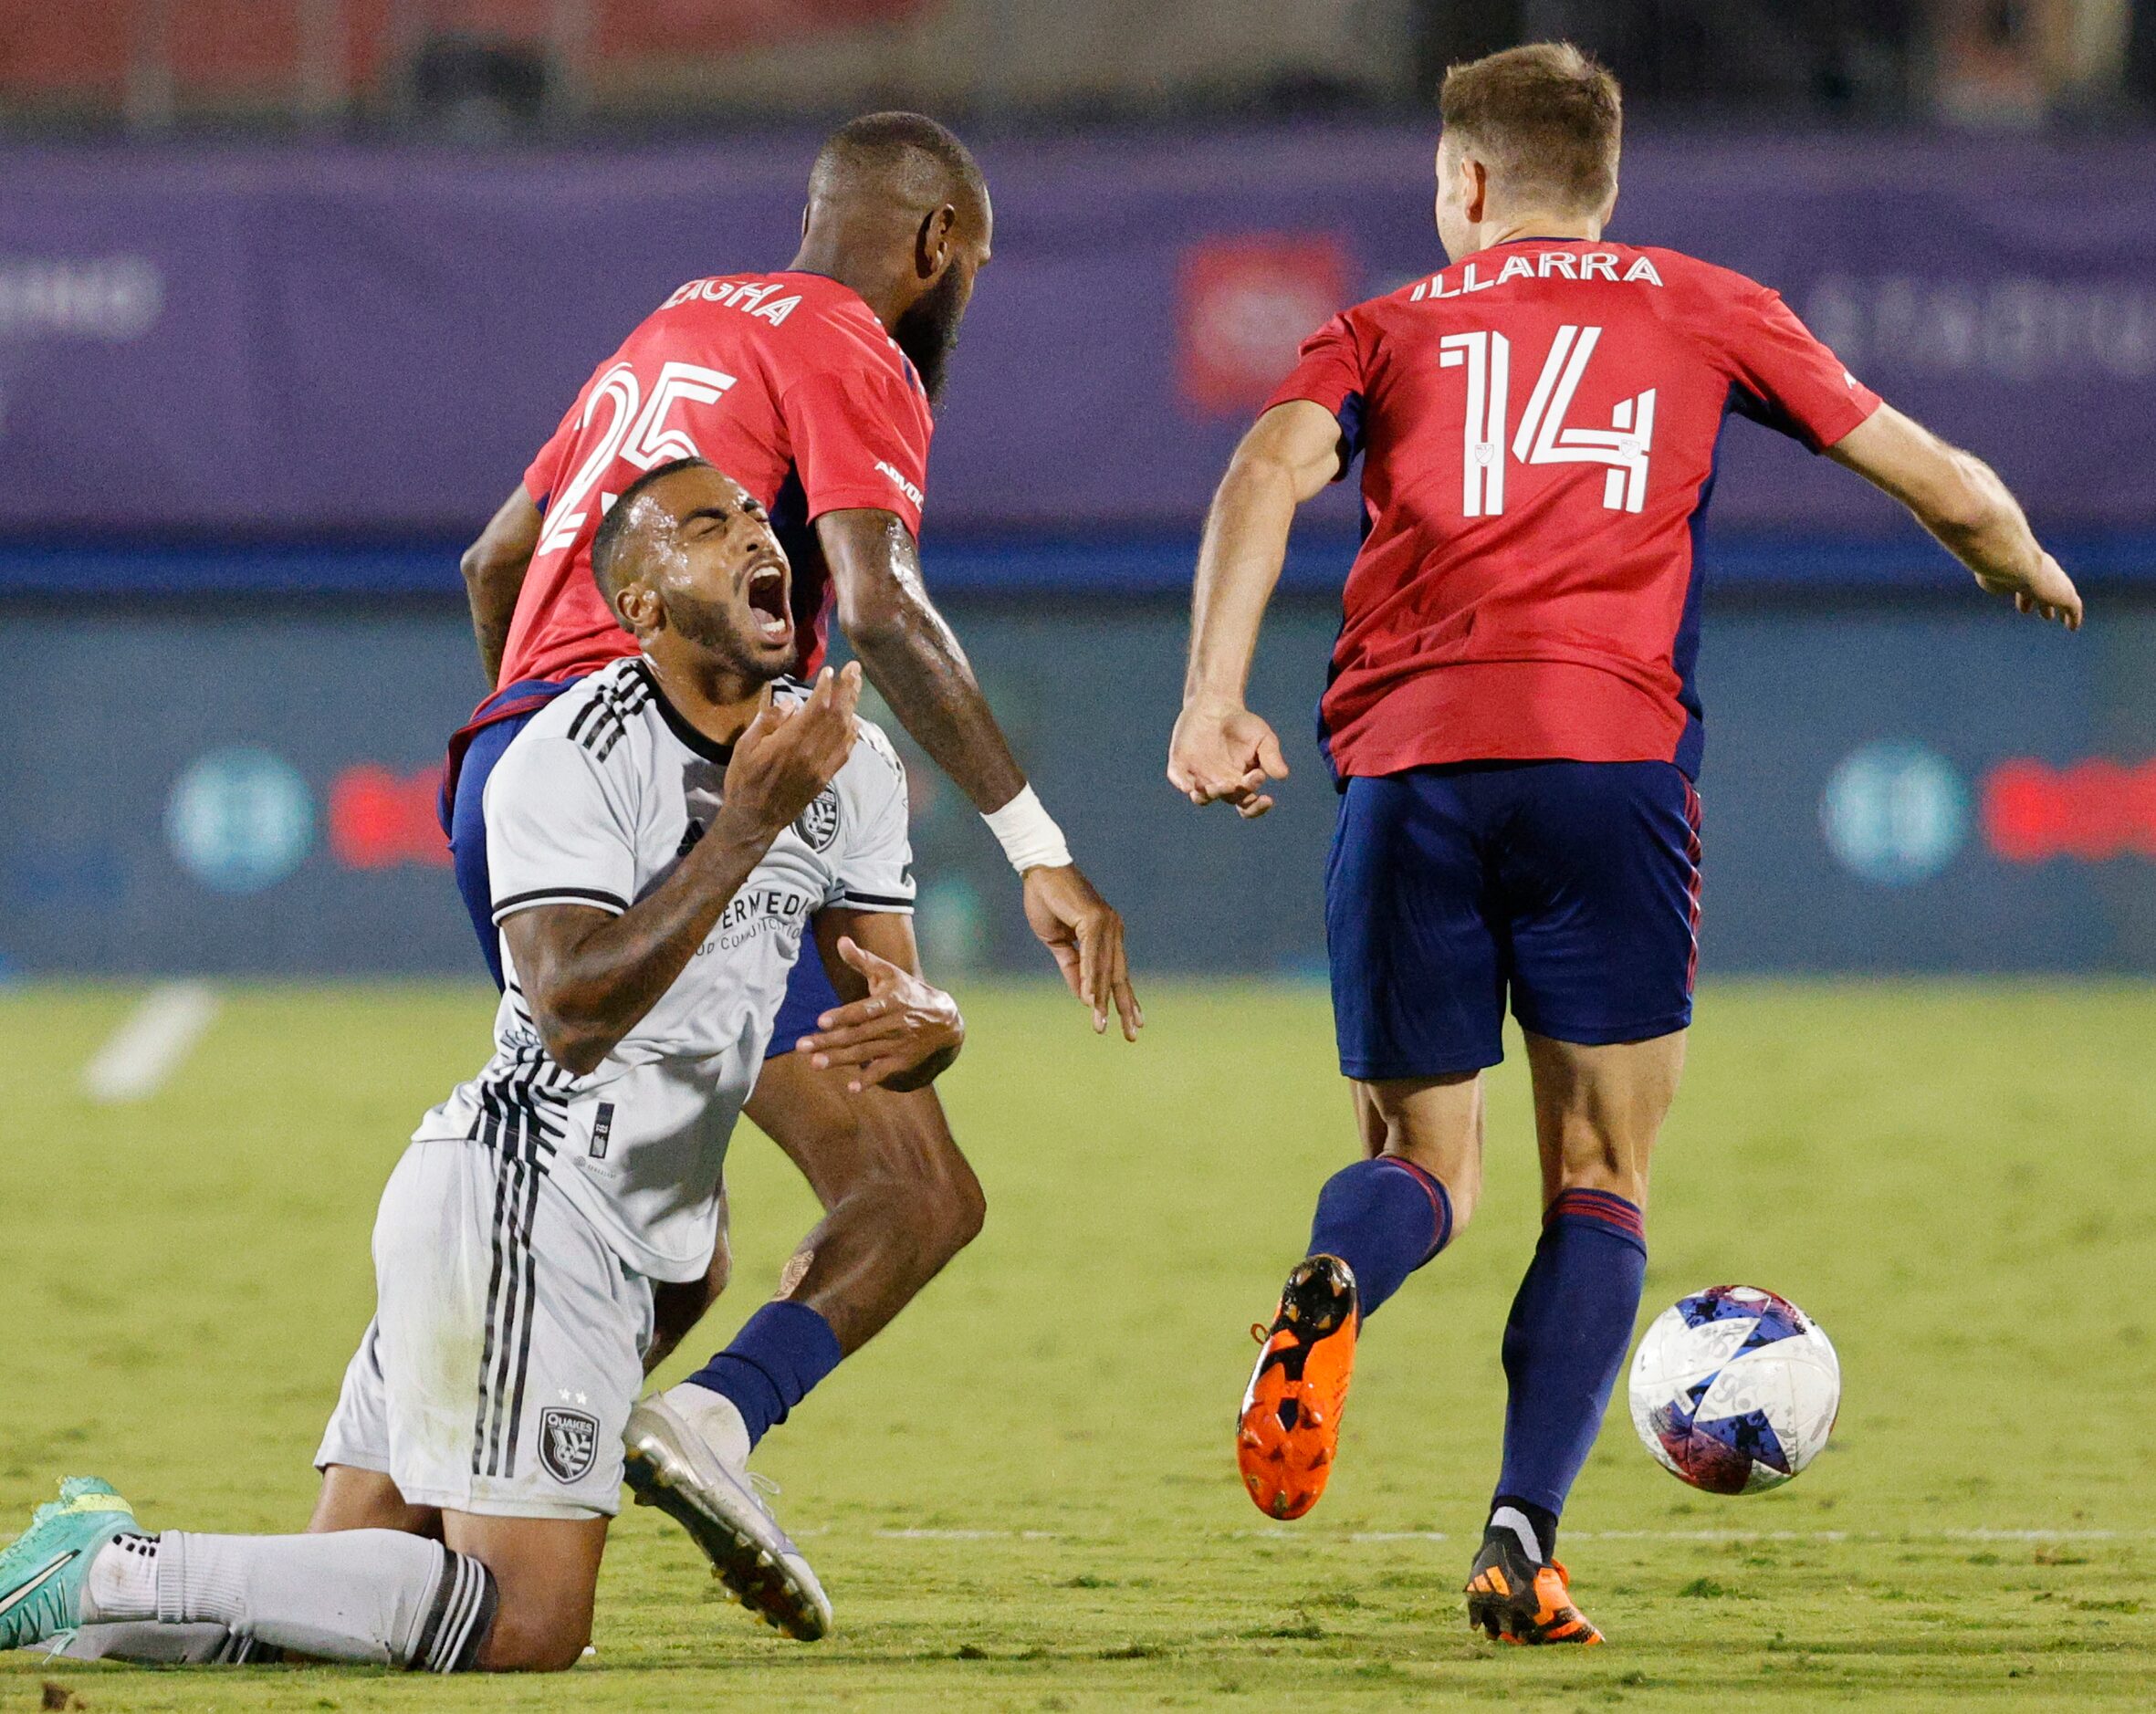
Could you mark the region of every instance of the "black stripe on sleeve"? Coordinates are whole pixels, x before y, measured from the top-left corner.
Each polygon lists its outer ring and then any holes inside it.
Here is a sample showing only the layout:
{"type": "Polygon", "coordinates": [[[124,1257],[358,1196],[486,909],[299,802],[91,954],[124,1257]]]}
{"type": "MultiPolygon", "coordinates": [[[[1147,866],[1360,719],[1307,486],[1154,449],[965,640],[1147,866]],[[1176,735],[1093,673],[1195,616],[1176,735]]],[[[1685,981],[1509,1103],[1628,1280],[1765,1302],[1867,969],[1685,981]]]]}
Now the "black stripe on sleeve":
{"type": "Polygon", "coordinates": [[[846,889],[842,895],[843,903],[864,907],[891,910],[911,910],[916,903],[912,897],[874,894],[846,889]]]}
{"type": "Polygon", "coordinates": [[[497,925],[508,915],[518,910],[541,904],[588,904],[597,905],[617,914],[624,913],[628,907],[627,902],[613,894],[599,889],[563,885],[529,891],[495,902],[491,919],[497,925]]]}

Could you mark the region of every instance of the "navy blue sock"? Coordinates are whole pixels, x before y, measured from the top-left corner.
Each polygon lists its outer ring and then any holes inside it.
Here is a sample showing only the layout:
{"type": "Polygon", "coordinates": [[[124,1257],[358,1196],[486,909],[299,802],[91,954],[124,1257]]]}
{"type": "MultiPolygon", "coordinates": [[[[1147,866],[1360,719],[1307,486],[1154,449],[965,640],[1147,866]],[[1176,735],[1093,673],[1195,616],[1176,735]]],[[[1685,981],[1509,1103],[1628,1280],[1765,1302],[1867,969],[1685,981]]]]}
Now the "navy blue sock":
{"type": "Polygon", "coordinates": [[[1381,1156],[1355,1163],[1338,1172],[1322,1188],[1314,1216],[1308,1254],[1333,1254],[1346,1261],[1355,1275],[1360,1313],[1366,1318],[1398,1290],[1408,1275],[1437,1256],[1451,1237],[1452,1220],[1450,1198],[1441,1182],[1424,1169],[1400,1157],[1381,1156]]]}
{"type": "Polygon", "coordinates": [[[1628,1347],[1644,1280],[1647,1256],[1640,1208],[1613,1193],[1577,1188],[1561,1194],[1546,1209],[1542,1238],[1511,1310],[1502,1342],[1502,1360],[1509,1385],[1502,1468],[1493,1508],[1510,1504],[1533,1519],[1546,1555],[1567,1495],[1592,1447],[1628,1347]],[[1546,1534],[1537,1511],[1548,1517],[1546,1534]]]}
{"type": "Polygon", "coordinates": [[[743,1325],[729,1346],[686,1380],[724,1395],[741,1412],[752,1447],[840,1363],[843,1354],[834,1332],[822,1315],[806,1305],[779,1300],[764,1305],[743,1325]]]}

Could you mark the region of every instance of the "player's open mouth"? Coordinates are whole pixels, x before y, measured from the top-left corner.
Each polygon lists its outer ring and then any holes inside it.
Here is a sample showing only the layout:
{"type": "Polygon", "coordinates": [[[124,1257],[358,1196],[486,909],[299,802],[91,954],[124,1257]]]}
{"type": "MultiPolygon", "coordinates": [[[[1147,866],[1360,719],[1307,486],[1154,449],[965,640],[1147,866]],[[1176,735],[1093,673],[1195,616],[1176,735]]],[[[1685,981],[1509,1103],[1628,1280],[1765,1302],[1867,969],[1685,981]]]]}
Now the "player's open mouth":
{"type": "Polygon", "coordinates": [[[747,587],[748,601],[759,630],[768,639],[791,638],[793,627],[788,603],[787,576],[784,569],[775,564],[765,564],[750,571],[747,587]]]}

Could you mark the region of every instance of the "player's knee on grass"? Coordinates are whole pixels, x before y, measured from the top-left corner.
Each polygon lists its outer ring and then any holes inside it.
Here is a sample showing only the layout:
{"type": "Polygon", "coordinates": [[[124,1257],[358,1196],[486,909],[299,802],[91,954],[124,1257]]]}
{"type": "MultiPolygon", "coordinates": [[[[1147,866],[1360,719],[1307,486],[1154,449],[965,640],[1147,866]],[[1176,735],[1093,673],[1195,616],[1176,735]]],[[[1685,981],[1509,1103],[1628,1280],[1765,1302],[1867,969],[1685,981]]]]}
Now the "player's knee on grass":
{"type": "Polygon", "coordinates": [[[581,1614],[514,1607],[505,1593],[480,1658],[480,1669],[490,1672],[548,1672],[567,1670],[577,1664],[590,1641],[591,1613],[588,1602],[581,1614]]]}
{"type": "Polygon", "coordinates": [[[598,1570],[609,1521],[604,1518],[509,1518],[445,1513],[444,1532],[450,1546],[484,1562],[495,1579],[498,1605],[478,1663],[485,1671],[559,1671],[574,1666],[590,1642],[598,1570]]]}

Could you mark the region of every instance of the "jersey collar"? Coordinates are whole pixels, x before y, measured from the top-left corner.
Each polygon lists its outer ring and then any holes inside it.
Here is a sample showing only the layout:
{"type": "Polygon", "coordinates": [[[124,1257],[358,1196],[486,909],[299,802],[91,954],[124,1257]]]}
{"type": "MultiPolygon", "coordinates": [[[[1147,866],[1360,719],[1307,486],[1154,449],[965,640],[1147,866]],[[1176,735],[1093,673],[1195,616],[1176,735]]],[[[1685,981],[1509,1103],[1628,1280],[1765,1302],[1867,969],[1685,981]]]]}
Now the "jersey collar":
{"type": "Polygon", "coordinates": [[[671,732],[686,747],[698,756],[723,766],[730,762],[733,753],[733,746],[717,742],[696,729],[670,703],[654,674],[644,660],[638,658],[634,669],[642,675],[651,691],[654,704],[671,732]]]}

